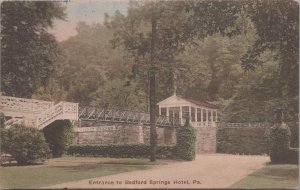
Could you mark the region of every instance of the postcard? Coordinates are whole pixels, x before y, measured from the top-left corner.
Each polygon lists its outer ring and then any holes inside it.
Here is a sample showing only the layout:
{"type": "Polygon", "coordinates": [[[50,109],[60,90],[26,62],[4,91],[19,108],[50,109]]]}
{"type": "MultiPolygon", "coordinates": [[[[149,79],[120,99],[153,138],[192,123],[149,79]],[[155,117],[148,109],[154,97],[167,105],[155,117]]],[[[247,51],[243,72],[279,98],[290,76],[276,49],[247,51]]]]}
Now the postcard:
{"type": "Polygon", "coordinates": [[[64,0],[58,1],[1,1],[1,35],[0,148],[0,188],[5,189],[244,189],[298,189],[299,130],[299,0],[190,0],[162,1],[150,0],[64,0]]]}

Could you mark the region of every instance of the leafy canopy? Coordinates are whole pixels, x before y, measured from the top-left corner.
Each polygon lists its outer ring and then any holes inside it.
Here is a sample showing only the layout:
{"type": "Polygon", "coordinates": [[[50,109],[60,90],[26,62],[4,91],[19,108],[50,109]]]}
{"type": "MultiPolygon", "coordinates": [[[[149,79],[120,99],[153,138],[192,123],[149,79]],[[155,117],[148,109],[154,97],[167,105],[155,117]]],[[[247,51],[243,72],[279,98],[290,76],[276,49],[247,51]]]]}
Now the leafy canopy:
{"type": "Polygon", "coordinates": [[[1,81],[2,91],[8,95],[22,97],[30,97],[39,86],[47,84],[47,81],[50,75],[53,70],[52,66],[56,59],[56,58],[59,51],[55,37],[47,32],[47,28],[52,26],[54,19],[65,19],[64,8],[61,4],[55,2],[37,1],[5,1],[1,3],[1,68],[1,81]]]}

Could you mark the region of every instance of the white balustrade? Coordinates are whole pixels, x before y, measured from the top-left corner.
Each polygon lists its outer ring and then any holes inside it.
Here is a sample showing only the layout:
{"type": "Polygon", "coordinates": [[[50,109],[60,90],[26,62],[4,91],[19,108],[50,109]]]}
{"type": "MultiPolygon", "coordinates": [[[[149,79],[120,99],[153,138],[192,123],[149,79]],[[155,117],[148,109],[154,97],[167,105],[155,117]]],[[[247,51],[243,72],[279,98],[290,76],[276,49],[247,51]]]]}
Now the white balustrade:
{"type": "Polygon", "coordinates": [[[42,113],[37,116],[37,122],[36,126],[40,129],[46,126],[52,122],[56,120],[67,119],[74,120],[78,120],[78,105],[77,103],[65,102],[61,102],[42,113]]]}
{"type": "Polygon", "coordinates": [[[42,113],[37,116],[37,122],[36,124],[37,128],[41,128],[49,124],[53,121],[57,119],[64,119],[62,118],[63,112],[63,102],[61,102],[59,103],[42,113]],[[59,117],[61,118],[58,118],[59,117]]]}
{"type": "Polygon", "coordinates": [[[205,122],[190,122],[192,126],[197,127],[216,127],[216,123],[214,122],[208,121],[210,122],[203,121],[205,122]]]}
{"type": "Polygon", "coordinates": [[[78,120],[78,103],[67,102],[63,102],[63,111],[64,117],[69,118],[67,119],[78,120]]]}
{"type": "Polygon", "coordinates": [[[39,100],[31,99],[19,98],[7,96],[1,96],[0,106],[1,110],[6,111],[24,112],[28,112],[39,113],[48,109],[52,107],[53,106],[53,102],[39,100]]]}
{"type": "Polygon", "coordinates": [[[27,126],[37,127],[37,128],[41,129],[48,125],[54,121],[64,119],[74,120],[78,120],[78,103],[66,102],[60,102],[54,106],[53,102],[31,99],[20,98],[5,96],[1,96],[0,105],[0,112],[3,112],[7,116],[13,117],[6,124],[10,126],[14,124],[23,124],[27,126]]]}

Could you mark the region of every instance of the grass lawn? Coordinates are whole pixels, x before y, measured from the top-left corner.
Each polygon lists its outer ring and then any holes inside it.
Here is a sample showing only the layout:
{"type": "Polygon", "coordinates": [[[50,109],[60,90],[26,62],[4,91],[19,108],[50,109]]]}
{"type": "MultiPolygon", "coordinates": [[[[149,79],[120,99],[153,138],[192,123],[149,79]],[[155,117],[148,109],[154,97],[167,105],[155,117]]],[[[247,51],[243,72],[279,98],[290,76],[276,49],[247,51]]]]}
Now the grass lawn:
{"type": "MultiPolygon", "coordinates": [[[[48,160],[45,164],[41,165],[23,166],[14,166],[0,167],[0,180],[2,188],[36,188],[48,186],[66,182],[97,177],[138,170],[146,169],[150,168],[153,163],[150,163],[148,159],[130,159],[126,158],[122,159],[108,158],[78,157],[63,157],[48,160]]],[[[154,164],[165,164],[166,161],[159,161],[154,164]]]]}
{"type": "Polygon", "coordinates": [[[298,185],[298,165],[284,164],[275,164],[273,165],[269,164],[263,168],[251,174],[240,181],[232,185],[231,188],[253,188],[284,189],[296,189],[298,185]]]}

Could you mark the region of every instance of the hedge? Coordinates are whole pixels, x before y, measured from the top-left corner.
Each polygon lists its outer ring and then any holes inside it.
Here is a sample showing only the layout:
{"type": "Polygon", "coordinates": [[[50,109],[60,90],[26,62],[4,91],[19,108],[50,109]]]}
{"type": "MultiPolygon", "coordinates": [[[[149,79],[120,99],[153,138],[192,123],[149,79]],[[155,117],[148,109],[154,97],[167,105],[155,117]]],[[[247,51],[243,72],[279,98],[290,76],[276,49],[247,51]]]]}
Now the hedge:
{"type": "Polygon", "coordinates": [[[229,128],[225,127],[223,128],[218,128],[217,131],[217,152],[219,153],[240,154],[255,155],[268,154],[269,152],[268,147],[268,143],[266,139],[266,128],[261,127],[257,127],[249,128],[251,127],[239,128],[229,128]]]}
{"type": "Polygon", "coordinates": [[[287,163],[294,164],[298,164],[299,158],[299,149],[297,148],[290,148],[287,155],[287,163]]]}
{"type": "Polygon", "coordinates": [[[176,134],[177,138],[177,143],[175,149],[174,156],[179,159],[190,161],[194,160],[196,155],[195,148],[196,139],[195,128],[192,127],[189,122],[189,119],[186,119],[186,122],[184,126],[179,128],[178,129],[176,134]]]}
{"type": "MultiPolygon", "coordinates": [[[[68,150],[68,154],[70,155],[79,156],[101,156],[105,157],[126,158],[148,158],[150,155],[150,145],[142,144],[108,144],[106,145],[71,145],[68,150]]],[[[157,151],[156,149],[157,158],[164,159],[170,159],[174,158],[174,150],[175,146],[171,145],[157,145],[157,151]]]]}

